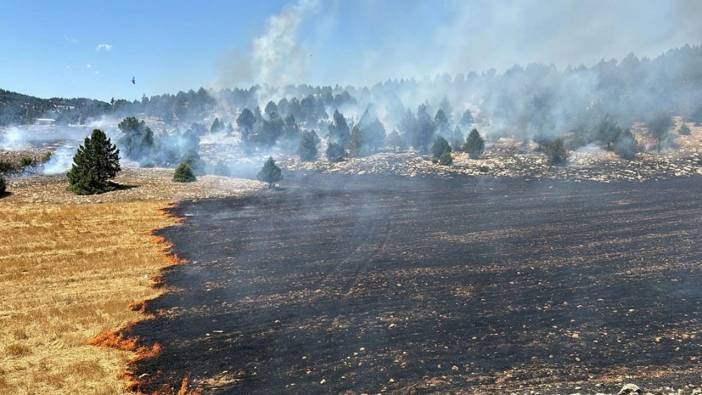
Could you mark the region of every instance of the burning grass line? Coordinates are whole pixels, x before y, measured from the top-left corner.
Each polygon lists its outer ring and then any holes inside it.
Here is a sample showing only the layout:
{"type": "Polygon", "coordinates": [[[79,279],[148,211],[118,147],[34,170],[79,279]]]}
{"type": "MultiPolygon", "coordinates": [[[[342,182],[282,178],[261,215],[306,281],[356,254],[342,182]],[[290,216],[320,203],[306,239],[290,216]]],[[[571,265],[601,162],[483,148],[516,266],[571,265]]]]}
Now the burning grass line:
{"type": "MultiPolygon", "coordinates": [[[[95,346],[112,348],[133,353],[133,357],[129,360],[128,365],[122,377],[130,391],[141,394],[140,389],[145,382],[135,375],[137,365],[146,361],[154,359],[161,354],[162,346],[157,342],[151,345],[142,345],[139,337],[126,335],[139,321],[133,321],[115,331],[103,331],[88,343],[95,346]]],[[[179,257],[173,252],[174,245],[164,237],[154,234],[159,230],[155,229],[150,231],[151,237],[150,241],[158,246],[167,263],[159,269],[159,273],[151,276],[151,287],[155,289],[162,289],[165,285],[165,279],[162,271],[172,266],[186,263],[186,260],[179,257]]],[[[142,314],[142,320],[155,319],[154,315],[146,312],[147,304],[154,299],[149,299],[140,301],[133,301],[127,306],[131,310],[142,314]]],[[[190,383],[189,375],[185,375],[177,391],[178,395],[196,394],[189,391],[190,383]]],[[[175,226],[182,224],[182,218],[172,215],[172,204],[160,211],[175,222],[175,226]]],[[[174,387],[165,386],[156,392],[160,394],[175,394],[174,387]]]]}

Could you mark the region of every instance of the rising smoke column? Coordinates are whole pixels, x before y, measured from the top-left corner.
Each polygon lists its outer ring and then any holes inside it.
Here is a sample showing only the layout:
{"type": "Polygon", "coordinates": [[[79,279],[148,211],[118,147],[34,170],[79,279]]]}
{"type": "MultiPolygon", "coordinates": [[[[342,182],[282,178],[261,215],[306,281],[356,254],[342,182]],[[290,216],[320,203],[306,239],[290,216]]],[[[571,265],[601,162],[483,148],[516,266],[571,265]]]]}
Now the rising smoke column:
{"type": "Polygon", "coordinates": [[[300,28],[305,20],[316,12],[318,8],[318,0],[301,0],[292,6],[286,8],[276,15],[271,16],[267,21],[265,33],[254,39],[251,59],[252,69],[257,74],[253,77],[255,82],[276,87],[280,87],[293,82],[298,82],[304,77],[306,53],[298,38],[300,28]]]}

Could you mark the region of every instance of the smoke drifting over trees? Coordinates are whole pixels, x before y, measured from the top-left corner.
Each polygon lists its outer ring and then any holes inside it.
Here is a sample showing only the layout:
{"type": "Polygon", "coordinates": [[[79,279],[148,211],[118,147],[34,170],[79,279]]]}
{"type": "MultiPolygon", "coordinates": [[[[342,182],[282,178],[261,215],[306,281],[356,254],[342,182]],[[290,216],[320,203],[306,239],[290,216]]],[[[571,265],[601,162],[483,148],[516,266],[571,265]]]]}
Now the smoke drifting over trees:
{"type": "MultiPolygon", "coordinates": [[[[392,79],[369,87],[292,85],[276,87],[266,85],[216,90],[201,89],[142,98],[137,101],[113,100],[109,103],[83,99],[39,99],[3,91],[0,120],[4,125],[34,122],[41,117],[51,117],[56,125],[82,123],[91,119],[108,118],[119,124],[117,142],[125,158],[146,166],[172,166],[185,161],[197,172],[204,172],[206,167],[199,154],[200,139],[207,135],[234,137],[244,152],[268,155],[273,150],[310,159],[322,156],[334,161],[349,157],[365,156],[383,150],[399,151],[409,148],[427,154],[435,138],[440,135],[455,150],[463,149],[470,130],[478,127],[483,143],[504,135],[545,142],[560,138],[568,150],[592,143],[630,159],[640,150],[629,128],[633,122],[642,122],[659,150],[668,146],[668,134],[673,129],[672,116],[680,116],[689,121],[702,123],[702,47],[686,45],[651,59],[630,54],[620,60],[603,60],[589,67],[584,66],[560,68],[543,64],[516,65],[501,73],[492,70],[451,75],[444,74],[420,81],[413,79],[392,79]]],[[[479,157],[482,150],[470,150],[471,157],[479,157]]]]}

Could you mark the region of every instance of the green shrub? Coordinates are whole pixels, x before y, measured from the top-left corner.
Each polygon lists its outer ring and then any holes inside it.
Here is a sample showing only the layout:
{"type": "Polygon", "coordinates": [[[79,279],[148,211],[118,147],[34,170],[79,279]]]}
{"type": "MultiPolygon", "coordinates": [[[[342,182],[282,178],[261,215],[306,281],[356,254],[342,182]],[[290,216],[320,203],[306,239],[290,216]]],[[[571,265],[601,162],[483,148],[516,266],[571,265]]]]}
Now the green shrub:
{"type": "Polygon", "coordinates": [[[16,166],[11,162],[6,160],[0,160],[0,174],[5,173],[7,173],[16,170],[16,166]]]}
{"type": "Polygon", "coordinates": [[[83,195],[101,193],[112,189],[109,180],[115,177],[121,169],[119,163],[119,151],[107,136],[100,129],[94,129],[90,137],[85,138],[84,144],[79,147],[73,159],[73,164],[71,169],[67,174],[69,181],[69,189],[75,193],[83,195]]]}
{"type": "Polygon", "coordinates": [[[192,169],[189,164],[185,162],[181,162],[176,168],[174,173],[173,180],[175,182],[192,182],[196,181],[196,177],[192,169]]]}
{"type": "Polygon", "coordinates": [[[1,174],[0,177],[0,196],[4,195],[6,191],[6,183],[4,178],[1,174]]]}
{"type": "Polygon", "coordinates": [[[34,159],[30,157],[26,156],[20,159],[20,166],[24,168],[24,167],[28,167],[33,165],[34,163],[34,159]]]}
{"type": "Polygon", "coordinates": [[[282,174],[281,170],[275,163],[272,157],[269,157],[267,161],[265,162],[263,168],[258,172],[257,179],[261,181],[269,183],[269,187],[272,187],[274,183],[280,181],[282,178],[282,174]]]}

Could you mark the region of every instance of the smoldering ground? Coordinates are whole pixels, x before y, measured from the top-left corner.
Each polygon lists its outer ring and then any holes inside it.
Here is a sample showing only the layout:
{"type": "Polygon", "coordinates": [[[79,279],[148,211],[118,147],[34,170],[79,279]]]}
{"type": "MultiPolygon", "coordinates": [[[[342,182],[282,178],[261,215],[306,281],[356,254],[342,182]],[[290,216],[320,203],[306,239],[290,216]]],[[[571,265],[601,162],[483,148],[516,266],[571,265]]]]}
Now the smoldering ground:
{"type": "Polygon", "coordinates": [[[483,390],[531,388],[546,391],[564,391],[576,385],[593,392],[614,392],[612,377],[626,373],[647,389],[693,381],[700,376],[700,344],[695,335],[700,329],[700,230],[702,182],[696,178],[647,183],[580,183],[460,178],[453,179],[338,176],[289,177],[280,191],[245,198],[181,203],[173,212],[186,218],[183,225],[160,232],[174,243],[174,252],[189,262],[165,271],[166,284],[174,290],[147,305],[158,317],[135,326],[131,334],[163,345],[164,354],[136,366],[145,392],[165,383],[178,384],[186,374],[199,389],[227,393],[298,393],[483,390]]]}

